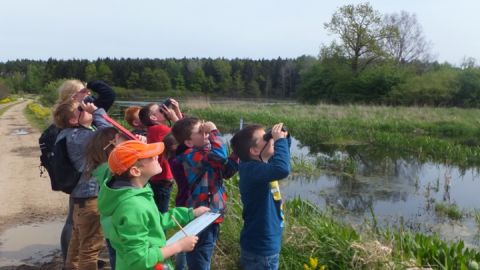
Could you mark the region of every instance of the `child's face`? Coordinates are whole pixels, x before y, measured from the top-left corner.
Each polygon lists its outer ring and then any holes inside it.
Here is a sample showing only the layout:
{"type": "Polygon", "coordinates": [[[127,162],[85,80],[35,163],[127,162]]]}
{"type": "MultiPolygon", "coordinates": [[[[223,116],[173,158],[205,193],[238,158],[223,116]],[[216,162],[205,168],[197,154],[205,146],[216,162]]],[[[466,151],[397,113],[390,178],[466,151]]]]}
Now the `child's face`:
{"type": "Polygon", "coordinates": [[[263,135],[265,134],[265,130],[263,129],[259,129],[254,132],[253,137],[256,142],[256,146],[251,147],[250,152],[252,156],[253,154],[253,158],[258,159],[259,159],[260,154],[262,159],[262,160],[266,162],[267,161],[272,157],[274,152],[273,139],[271,139],[267,142],[263,140],[263,135]]]}
{"type": "Polygon", "coordinates": [[[142,173],[140,174],[146,178],[150,178],[152,176],[153,176],[162,172],[162,169],[158,161],[158,156],[154,156],[154,157],[142,159],[138,161],[142,164],[138,167],[142,173]]]}
{"type": "Polygon", "coordinates": [[[150,106],[150,118],[154,123],[158,123],[163,122],[167,120],[165,116],[160,110],[160,108],[158,104],[157,104],[150,106]]]}
{"type": "Polygon", "coordinates": [[[137,111],[134,115],[134,117],[132,123],[135,128],[142,128],[143,126],[139,117],[139,111],[137,111]]]}
{"type": "Polygon", "coordinates": [[[88,112],[84,111],[80,111],[77,109],[75,109],[74,114],[74,119],[72,119],[72,121],[79,124],[80,125],[85,126],[89,126],[92,124],[93,120],[93,115],[88,112]]]}
{"type": "Polygon", "coordinates": [[[195,147],[202,147],[207,144],[209,143],[208,137],[209,139],[209,133],[205,132],[203,128],[202,127],[202,122],[197,122],[192,129],[192,133],[190,138],[191,144],[195,147]]]}

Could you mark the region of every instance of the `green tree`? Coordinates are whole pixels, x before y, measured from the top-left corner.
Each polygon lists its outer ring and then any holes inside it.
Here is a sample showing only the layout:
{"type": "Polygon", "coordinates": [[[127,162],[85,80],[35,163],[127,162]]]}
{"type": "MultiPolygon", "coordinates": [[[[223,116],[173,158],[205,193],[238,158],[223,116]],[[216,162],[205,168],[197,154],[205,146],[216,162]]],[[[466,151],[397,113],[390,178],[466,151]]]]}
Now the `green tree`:
{"type": "Polygon", "coordinates": [[[234,75],[232,80],[231,93],[234,96],[241,96],[244,94],[245,90],[245,85],[242,79],[239,71],[236,71],[234,75]]]}
{"type": "Polygon", "coordinates": [[[102,62],[101,62],[98,67],[97,71],[98,79],[105,81],[106,83],[111,84],[112,82],[112,72],[110,68],[106,63],[102,62]]]}
{"type": "Polygon", "coordinates": [[[324,27],[331,32],[338,35],[342,43],[341,45],[350,60],[351,68],[354,74],[358,74],[384,54],[380,44],[392,29],[384,25],[380,13],[372,8],[369,3],[355,5],[346,5],[339,8],[333,15],[329,23],[325,23],[324,27]]]}
{"type": "Polygon", "coordinates": [[[419,76],[411,76],[404,82],[394,87],[389,95],[389,97],[392,103],[407,105],[418,105],[445,106],[451,104],[454,96],[459,90],[459,83],[457,79],[459,72],[451,68],[444,67],[433,71],[428,72],[419,76]]]}
{"type": "Polygon", "coordinates": [[[255,98],[260,97],[261,94],[259,84],[255,81],[251,81],[247,83],[246,88],[246,93],[248,97],[251,97],[255,98]]]}
{"type": "Polygon", "coordinates": [[[140,86],[140,82],[141,82],[139,73],[135,72],[131,72],[130,75],[129,74],[126,84],[127,82],[127,88],[132,89],[139,88],[140,86]]]}
{"type": "Polygon", "coordinates": [[[0,78],[0,99],[2,99],[6,97],[10,94],[11,91],[9,87],[3,78],[0,78]]]}
{"type": "Polygon", "coordinates": [[[480,107],[480,68],[471,67],[461,71],[457,78],[459,88],[458,92],[454,94],[453,101],[454,105],[458,106],[475,107],[480,107]]]}
{"type": "Polygon", "coordinates": [[[175,86],[174,86],[177,91],[184,91],[186,90],[185,81],[183,77],[179,72],[175,78],[174,83],[175,86]]]}
{"type": "Polygon", "coordinates": [[[58,93],[57,91],[60,86],[65,80],[63,79],[59,79],[57,80],[51,81],[42,87],[40,92],[41,96],[40,101],[44,106],[51,106],[55,103],[58,98],[58,93]]]}
{"type": "Polygon", "coordinates": [[[85,80],[88,82],[95,80],[98,78],[97,73],[97,69],[95,64],[93,63],[89,63],[85,68],[85,80]]]}
{"type": "Polygon", "coordinates": [[[155,90],[154,79],[154,77],[152,69],[148,67],[145,67],[142,73],[142,79],[141,77],[143,87],[147,90],[155,90]]]}
{"type": "Polygon", "coordinates": [[[28,65],[27,70],[24,81],[24,90],[28,92],[34,93],[38,93],[43,86],[44,82],[43,83],[44,71],[44,67],[37,64],[30,64],[32,65],[28,65]]]}
{"type": "Polygon", "coordinates": [[[6,78],[6,82],[8,86],[16,92],[23,90],[23,85],[24,77],[19,71],[15,71],[12,75],[6,78]]]}
{"type": "Polygon", "coordinates": [[[214,72],[213,76],[215,80],[217,90],[221,93],[228,93],[230,89],[232,80],[231,75],[231,67],[228,61],[223,59],[218,59],[212,62],[214,72]]]}
{"type": "Polygon", "coordinates": [[[157,91],[167,91],[171,89],[172,88],[170,79],[166,71],[158,68],[153,71],[154,87],[154,89],[157,91]]]}
{"type": "Polygon", "coordinates": [[[203,91],[207,91],[204,88],[207,82],[207,77],[206,77],[204,72],[203,69],[199,68],[198,68],[193,71],[192,82],[190,85],[190,90],[193,91],[199,91],[197,92],[203,91]]]}

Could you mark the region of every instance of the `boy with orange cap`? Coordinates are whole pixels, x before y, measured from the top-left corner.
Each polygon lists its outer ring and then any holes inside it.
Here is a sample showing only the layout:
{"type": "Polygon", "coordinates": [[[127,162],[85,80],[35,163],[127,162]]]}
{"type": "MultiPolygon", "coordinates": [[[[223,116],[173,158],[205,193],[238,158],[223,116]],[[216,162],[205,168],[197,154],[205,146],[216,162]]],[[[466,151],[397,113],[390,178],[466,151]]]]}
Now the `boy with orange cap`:
{"type": "Polygon", "coordinates": [[[162,169],[158,162],[158,157],[164,150],[163,143],[148,144],[132,140],[121,143],[114,148],[109,156],[108,163],[112,176],[106,167],[104,170],[96,170],[93,174],[98,179],[103,179],[98,198],[98,206],[100,213],[102,227],[106,236],[110,241],[116,252],[116,270],[131,269],[173,269],[171,262],[167,259],[176,253],[191,251],[199,239],[195,236],[188,236],[170,245],[166,246],[164,230],[171,229],[176,227],[175,219],[181,224],[185,224],[210,209],[206,207],[199,207],[195,209],[179,207],[174,208],[163,214],[159,212],[153,198],[153,193],[148,182],[151,176],[160,173],[162,169]]]}

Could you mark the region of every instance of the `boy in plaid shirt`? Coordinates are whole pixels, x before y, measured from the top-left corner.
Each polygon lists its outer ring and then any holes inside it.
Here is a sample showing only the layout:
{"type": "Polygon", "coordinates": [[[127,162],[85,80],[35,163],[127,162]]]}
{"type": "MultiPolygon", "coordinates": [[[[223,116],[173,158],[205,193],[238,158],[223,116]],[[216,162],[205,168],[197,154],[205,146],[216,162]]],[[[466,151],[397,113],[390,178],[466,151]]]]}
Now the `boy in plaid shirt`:
{"type": "Polygon", "coordinates": [[[197,118],[183,118],[175,123],[171,131],[179,144],[176,154],[178,160],[182,163],[189,188],[189,194],[187,202],[188,207],[208,206],[211,210],[223,213],[218,219],[198,235],[199,240],[194,250],[187,254],[187,262],[189,270],[202,269],[210,269],[211,256],[219,233],[219,224],[223,221],[223,214],[227,197],[223,183],[225,168],[233,168],[237,171],[237,164],[234,158],[227,157],[227,148],[220,133],[213,122],[203,122],[197,118]]]}

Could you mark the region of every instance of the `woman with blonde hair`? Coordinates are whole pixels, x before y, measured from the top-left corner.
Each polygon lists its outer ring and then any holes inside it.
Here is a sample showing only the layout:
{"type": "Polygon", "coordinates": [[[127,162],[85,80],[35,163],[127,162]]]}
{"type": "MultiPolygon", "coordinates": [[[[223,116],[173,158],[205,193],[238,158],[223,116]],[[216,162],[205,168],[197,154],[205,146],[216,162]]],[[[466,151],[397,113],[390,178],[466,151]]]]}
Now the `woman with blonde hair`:
{"type": "MultiPolygon", "coordinates": [[[[115,99],[116,95],[112,88],[107,84],[100,80],[92,81],[85,84],[81,81],[77,79],[70,79],[63,82],[58,89],[58,98],[54,107],[56,107],[61,104],[69,101],[73,99],[79,102],[83,101],[87,103],[92,102],[99,108],[103,108],[106,112],[111,107],[115,99]],[[91,91],[97,93],[97,97],[91,96],[91,91]]],[[[69,243],[70,242],[73,226],[73,209],[74,205],[71,197],[69,203],[69,208],[67,218],[64,226],[62,230],[60,242],[61,244],[61,249],[64,261],[65,261],[67,256],[69,243]]],[[[49,131],[56,136],[61,130],[53,125],[51,125],[45,132],[49,130],[56,129],[55,131],[49,131]]]]}

